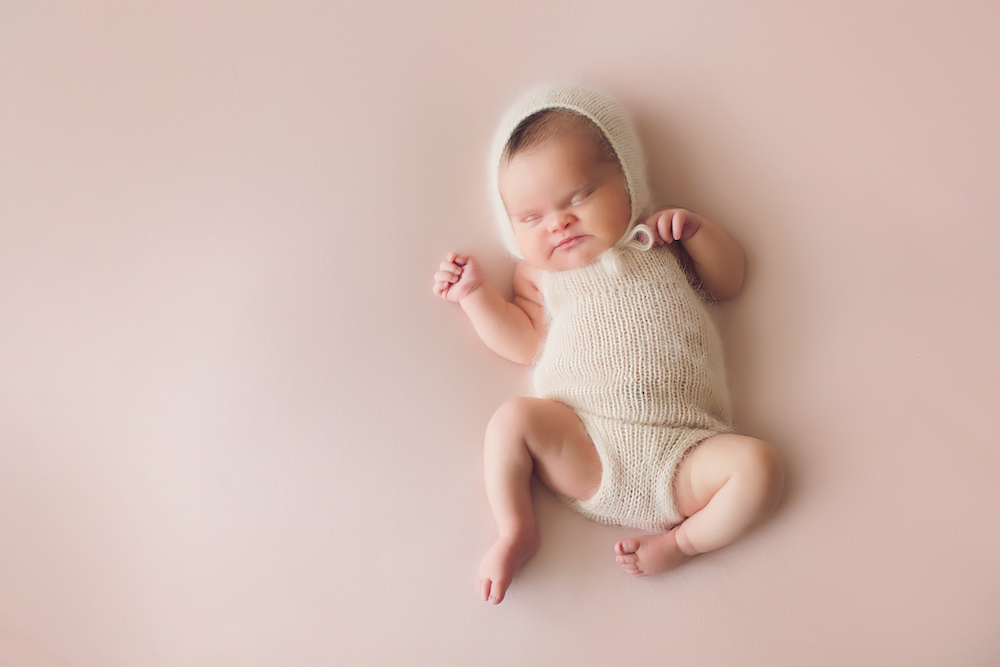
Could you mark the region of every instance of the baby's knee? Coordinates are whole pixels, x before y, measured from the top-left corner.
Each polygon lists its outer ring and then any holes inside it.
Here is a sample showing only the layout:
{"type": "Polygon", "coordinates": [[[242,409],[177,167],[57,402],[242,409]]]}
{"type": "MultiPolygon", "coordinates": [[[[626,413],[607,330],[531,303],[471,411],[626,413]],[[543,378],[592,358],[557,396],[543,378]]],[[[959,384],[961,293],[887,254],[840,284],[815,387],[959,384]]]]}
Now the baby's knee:
{"type": "Polygon", "coordinates": [[[508,400],[499,407],[492,417],[487,427],[487,435],[498,434],[521,433],[525,431],[530,421],[533,399],[525,397],[516,397],[508,400]]]}
{"type": "Polygon", "coordinates": [[[784,474],[782,462],[776,450],[767,442],[754,438],[745,438],[736,457],[734,473],[742,478],[752,494],[756,497],[763,512],[770,513],[778,503],[783,489],[784,474]]]}

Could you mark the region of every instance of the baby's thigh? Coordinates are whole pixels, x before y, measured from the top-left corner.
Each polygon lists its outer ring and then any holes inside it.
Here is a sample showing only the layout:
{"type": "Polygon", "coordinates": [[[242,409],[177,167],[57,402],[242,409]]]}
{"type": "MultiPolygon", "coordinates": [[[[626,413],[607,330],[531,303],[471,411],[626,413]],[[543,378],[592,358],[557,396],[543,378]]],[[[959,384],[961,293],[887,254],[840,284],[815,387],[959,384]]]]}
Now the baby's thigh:
{"type": "Polygon", "coordinates": [[[704,508],[717,492],[731,480],[738,481],[741,488],[763,498],[781,494],[782,471],[780,459],[772,446],[761,440],[747,436],[729,433],[722,433],[709,438],[690,451],[678,469],[675,485],[677,508],[686,518],[704,508]]]}
{"type": "Polygon", "coordinates": [[[519,397],[505,402],[491,420],[487,433],[487,447],[492,439],[500,446],[525,447],[534,461],[534,475],[551,490],[570,498],[586,500],[595,494],[600,484],[602,465],[596,449],[579,418],[568,406],[556,400],[528,397],[519,397]]]}

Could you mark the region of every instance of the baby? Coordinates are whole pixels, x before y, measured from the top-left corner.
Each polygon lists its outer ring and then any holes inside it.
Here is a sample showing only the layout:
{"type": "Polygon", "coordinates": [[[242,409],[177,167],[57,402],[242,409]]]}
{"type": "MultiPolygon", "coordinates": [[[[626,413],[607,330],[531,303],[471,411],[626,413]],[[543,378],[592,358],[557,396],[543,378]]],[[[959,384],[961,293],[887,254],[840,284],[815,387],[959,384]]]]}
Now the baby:
{"type": "Polygon", "coordinates": [[[518,397],[503,404],[488,423],[484,452],[487,494],[500,534],[481,562],[474,584],[482,600],[501,603],[518,567],[539,548],[529,484],[532,475],[581,513],[594,520],[653,532],[615,544],[616,560],[627,574],[642,576],[668,571],[695,556],[735,542],[764,520],[778,504],[784,478],[779,457],[768,443],[733,432],[720,340],[708,310],[688,278],[714,299],[727,299],[739,293],[745,272],[742,246],[716,224],[685,209],[665,209],[649,215],[645,168],[637,136],[625,111],[603,92],[579,86],[549,86],[531,92],[509,111],[497,134],[490,164],[495,207],[502,237],[520,262],[513,273],[513,302],[509,302],[488,282],[474,257],[450,253],[435,274],[434,293],[461,305],[484,344],[505,358],[534,366],[535,397],[518,397]]]}

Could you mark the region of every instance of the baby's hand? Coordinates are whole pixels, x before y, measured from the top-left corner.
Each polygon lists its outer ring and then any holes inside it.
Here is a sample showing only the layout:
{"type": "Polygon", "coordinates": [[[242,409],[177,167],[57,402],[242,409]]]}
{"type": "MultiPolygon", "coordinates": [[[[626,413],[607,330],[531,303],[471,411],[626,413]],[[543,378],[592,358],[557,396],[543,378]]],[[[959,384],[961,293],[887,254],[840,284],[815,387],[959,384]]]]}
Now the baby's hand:
{"type": "Polygon", "coordinates": [[[481,268],[477,261],[470,255],[458,255],[454,253],[449,253],[446,261],[441,263],[440,268],[435,274],[434,293],[444,299],[454,302],[459,302],[467,296],[477,290],[483,283],[483,276],[481,268]]]}
{"type": "Polygon", "coordinates": [[[676,240],[682,242],[691,238],[698,230],[701,224],[699,216],[684,209],[677,208],[660,211],[647,218],[644,223],[652,232],[654,244],[658,246],[665,242],[669,244],[676,240]]]}

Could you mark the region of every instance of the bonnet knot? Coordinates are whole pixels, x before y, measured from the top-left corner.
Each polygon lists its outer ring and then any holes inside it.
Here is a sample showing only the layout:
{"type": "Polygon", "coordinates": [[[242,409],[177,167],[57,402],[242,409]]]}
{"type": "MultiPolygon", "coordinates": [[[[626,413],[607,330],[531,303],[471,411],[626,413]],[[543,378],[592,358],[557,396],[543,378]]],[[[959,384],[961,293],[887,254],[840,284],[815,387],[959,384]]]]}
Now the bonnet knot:
{"type": "Polygon", "coordinates": [[[613,246],[604,253],[601,260],[609,271],[617,275],[621,274],[624,269],[621,259],[621,253],[627,249],[647,251],[654,246],[653,238],[651,230],[643,224],[637,224],[628,232],[613,246]]]}

